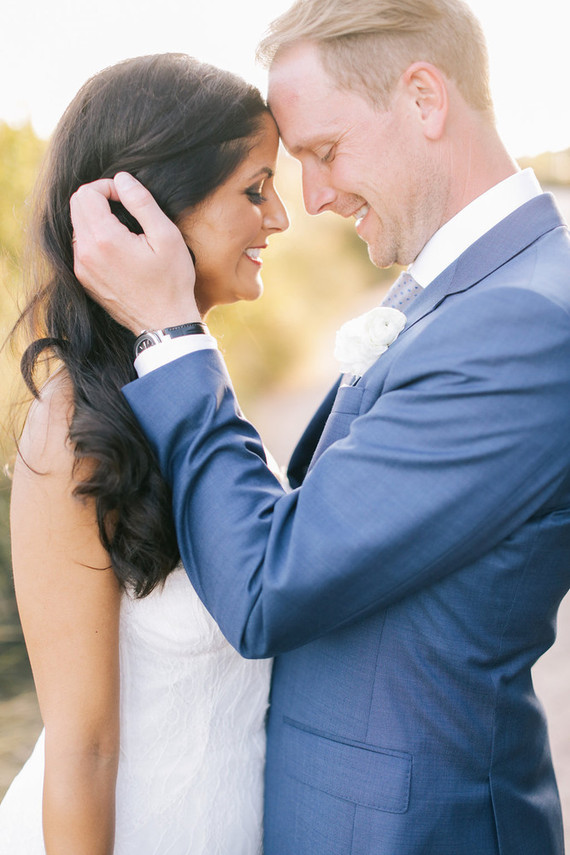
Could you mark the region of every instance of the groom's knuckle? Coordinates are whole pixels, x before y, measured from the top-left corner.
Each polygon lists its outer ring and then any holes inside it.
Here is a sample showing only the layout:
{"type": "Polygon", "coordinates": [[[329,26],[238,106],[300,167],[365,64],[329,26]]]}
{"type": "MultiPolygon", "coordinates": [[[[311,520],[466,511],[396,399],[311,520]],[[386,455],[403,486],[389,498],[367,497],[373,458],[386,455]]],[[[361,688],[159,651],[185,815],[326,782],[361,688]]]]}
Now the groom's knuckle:
{"type": "Polygon", "coordinates": [[[88,268],[89,264],[89,258],[83,246],[79,244],[76,244],[74,253],[73,266],[74,272],[77,278],[81,280],[81,278],[88,268]]]}
{"type": "Polygon", "coordinates": [[[112,236],[106,229],[98,229],[93,236],[92,243],[86,248],[88,252],[92,249],[99,255],[109,254],[114,248],[114,244],[112,236]]]}
{"type": "Polygon", "coordinates": [[[71,195],[71,205],[75,207],[78,205],[81,205],[88,200],[92,191],[90,189],[87,185],[82,185],[71,195]]]}
{"type": "Polygon", "coordinates": [[[76,245],[74,256],[74,270],[78,278],[81,272],[85,272],[89,268],[93,261],[92,253],[91,253],[90,248],[83,243],[78,241],[76,245]]]}
{"type": "Polygon", "coordinates": [[[80,235],[75,244],[75,264],[77,273],[77,265],[85,270],[89,269],[96,263],[98,258],[108,252],[111,245],[111,243],[104,231],[99,230],[92,233],[86,238],[82,239],[80,235]]]}

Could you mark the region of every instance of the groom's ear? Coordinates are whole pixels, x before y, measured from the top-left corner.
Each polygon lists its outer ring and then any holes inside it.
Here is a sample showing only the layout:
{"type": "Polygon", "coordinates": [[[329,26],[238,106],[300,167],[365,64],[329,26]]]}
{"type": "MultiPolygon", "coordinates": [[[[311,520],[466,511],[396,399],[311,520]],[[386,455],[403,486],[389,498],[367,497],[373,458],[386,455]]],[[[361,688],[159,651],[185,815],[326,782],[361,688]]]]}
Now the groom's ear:
{"type": "Polygon", "coordinates": [[[419,61],[410,65],[402,75],[401,82],[410,98],[417,117],[421,124],[423,133],[426,138],[434,141],[440,139],[444,130],[449,107],[448,80],[437,67],[427,62],[419,61]]]}

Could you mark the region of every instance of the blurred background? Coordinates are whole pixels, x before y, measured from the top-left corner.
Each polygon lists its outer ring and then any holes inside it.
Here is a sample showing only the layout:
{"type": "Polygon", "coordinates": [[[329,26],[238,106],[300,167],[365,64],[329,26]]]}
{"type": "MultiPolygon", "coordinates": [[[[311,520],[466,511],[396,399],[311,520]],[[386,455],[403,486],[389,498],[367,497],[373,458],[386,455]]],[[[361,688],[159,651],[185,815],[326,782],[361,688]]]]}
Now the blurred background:
{"type": "MultiPolygon", "coordinates": [[[[62,112],[84,80],[107,65],[130,56],[167,51],[183,51],[236,72],[265,89],[265,74],[253,61],[255,47],[270,20],[290,6],[290,0],[243,0],[230,6],[226,1],[163,0],[159,5],[149,0],[103,0],[87,6],[77,0],[23,0],[3,11],[0,107],[0,337],[3,342],[17,314],[21,290],[21,255],[26,226],[27,201],[49,136],[62,112]]],[[[345,320],[379,303],[399,270],[380,271],[369,263],[366,247],[358,238],[351,223],[327,214],[312,219],[303,211],[297,163],[281,152],[277,184],[293,222],[290,231],[272,242],[264,255],[265,294],[259,303],[231,306],[211,314],[209,323],[221,342],[241,403],[279,463],[284,465],[306,421],[337,373],[332,355],[335,329],[345,320]]],[[[570,10],[557,0],[544,0],[530,13],[516,0],[473,0],[469,3],[480,19],[488,38],[493,92],[501,135],[522,167],[532,165],[544,187],[554,193],[566,217],[570,221],[570,123],[565,88],[570,10]]],[[[10,561],[8,512],[10,480],[0,473],[0,798],[39,734],[41,723],[14,600],[10,561]]],[[[536,667],[535,683],[549,716],[552,744],[568,831],[570,827],[570,739],[566,736],[570,710],[570,602],[567,596],[560,613],[558,641],[536,667]]],[[[6,350],[1,354],[0,461],[9,466],[14,450],[10,407],[21,398],[16,360],[6,350]]]]}

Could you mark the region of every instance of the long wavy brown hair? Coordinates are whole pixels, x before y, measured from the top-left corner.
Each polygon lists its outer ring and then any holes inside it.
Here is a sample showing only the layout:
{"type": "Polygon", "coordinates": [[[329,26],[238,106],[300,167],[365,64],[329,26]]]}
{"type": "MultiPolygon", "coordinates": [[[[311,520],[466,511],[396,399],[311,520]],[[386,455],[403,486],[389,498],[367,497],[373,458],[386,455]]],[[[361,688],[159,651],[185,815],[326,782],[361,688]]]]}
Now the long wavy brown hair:
{"type": "MultiPolygon", "coordinates": [[[[39,396],[40,377],[63,364],[72,382],[74,406],[69,436],[75,453],[76,496],[94,499],[100,537],[119,581],[140,596],[148,594],[177,565],[179,558],[172,515],[170,490],[161,475],[155,458],[120,389],[136,377],[132,366],[134,335],[116,322],[88,296],[74,274],[69,199],[80,185],[124,171],[132,173],[149,189],[166,215],[175,222],[182,214],[197,205],[228,178],[247,155],[267,107],[258,91],[237,77],[178,53],[133,58],[105,70],[88,80],[67,109],[52,138],[36,188],[28,244],[30,295],[13,331],[13,336],[24,334],[26,344],[21,363],[22,376],[35,398],[39,396]]],[[[113,203],[114,213],[134,231],[141,232],[139,225],[120,205],[113,203]]]]}

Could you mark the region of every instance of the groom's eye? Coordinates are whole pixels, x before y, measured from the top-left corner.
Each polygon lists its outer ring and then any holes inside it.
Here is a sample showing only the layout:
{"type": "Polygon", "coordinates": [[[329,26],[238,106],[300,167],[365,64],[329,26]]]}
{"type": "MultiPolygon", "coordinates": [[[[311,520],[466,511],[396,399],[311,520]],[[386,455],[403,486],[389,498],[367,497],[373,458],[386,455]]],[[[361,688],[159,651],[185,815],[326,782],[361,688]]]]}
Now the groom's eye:
{"type": "Polygon", "coordinates": [[[330,163],[334,159],[335,149],[335,144],[327,150],[325,154],[320,157],[321,163],[330,163]]]}

